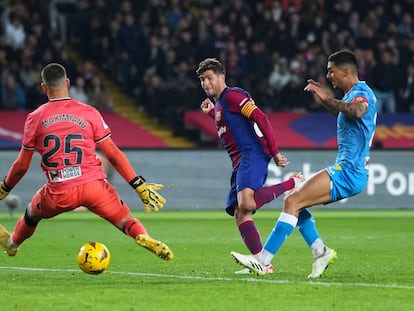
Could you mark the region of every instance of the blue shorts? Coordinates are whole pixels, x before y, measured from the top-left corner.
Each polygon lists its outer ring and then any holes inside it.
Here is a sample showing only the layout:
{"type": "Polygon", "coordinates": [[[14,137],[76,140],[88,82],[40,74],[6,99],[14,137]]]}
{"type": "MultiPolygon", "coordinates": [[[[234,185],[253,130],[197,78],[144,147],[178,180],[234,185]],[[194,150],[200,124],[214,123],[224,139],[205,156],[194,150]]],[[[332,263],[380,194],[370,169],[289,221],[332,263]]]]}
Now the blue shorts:
{"type": "Polygon", "coordinates": [[[234,216],[234,207],[238,205],[237,198],[237,193],[246,188],[250,188],[256,191],[263,186],[267,178],[268,170],[268,165],[271,158],[267,157],[260,156],[256,156],[251,154],[242,155],[239,167],[232,171],[231,180],[231,187],[227,196],[226,211],[229,215],[234,216]]]}
{"type": "Polygon", "coordinates": [[[338,163],[331,166],[325,167],[331,179],[331,183],[330,202],[334,202],[340,200],[344,198],[348,198],[357,194],[361,192],[365,187],[367,183],[368,179],[368,174],[364,174],[358,173],[353,170],[345,162],[341,163],[338,163]]]}

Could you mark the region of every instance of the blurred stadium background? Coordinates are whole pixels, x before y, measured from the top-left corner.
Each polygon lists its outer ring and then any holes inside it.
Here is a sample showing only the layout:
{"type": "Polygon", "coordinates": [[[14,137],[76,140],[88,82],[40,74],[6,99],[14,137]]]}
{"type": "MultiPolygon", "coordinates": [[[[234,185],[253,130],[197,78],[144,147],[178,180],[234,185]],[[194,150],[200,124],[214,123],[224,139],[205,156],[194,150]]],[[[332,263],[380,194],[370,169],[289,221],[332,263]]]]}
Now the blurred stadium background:
{"type": "MultiPolygon", "coordinates": [[[[148,178],[166,185],[165,193],[170,209],[221,209],[225,201],[230,171],[230,161],[218,146],[213,122],[197,110],[204,96],[195,73],[198,62],[207,57],[217,57],[226,65],[228,84],[241,86],[249,90],[258,104],[270,117],[280,145],[293,163],[283,171],[273,166],[269,167],[269,180],[282,178],[292,171],[303,170],[307,175],[331,162],[335,155],[335,119],[326,113],[318,102],[302,90],[308,78],[315,78],[331,89],[325,78],[327,56],[338,49],[347,48],[355,51],[360,59],[360,77],[372,86],[381,102],[372,158],[371,181],[363,195],[335,205],[346,208],[413,208],[414,172],[412,165],[414,140],[414,0],[374,0],[358,1],[252,0],[248,1],[184,0],[111,1],[97,0],[15,0],[0,2],[0,174],[4,175],[18,152],[25,116],[46,100],[39,87],[41,67],[50,62],[60,62],[66,67],[72,83],[71,96],[99,108],[112,130],[114,139],[125,151],[139,172],[148,178]]],[[[36,158],[28,175],[14,190],[25,204],[43,180],[36,158]]],[[[131,207],[137,202],[133,193],[115,173],[112,180],[131,207]]],[[[274,205],[280,207],[280,199],[274,205]]]]}

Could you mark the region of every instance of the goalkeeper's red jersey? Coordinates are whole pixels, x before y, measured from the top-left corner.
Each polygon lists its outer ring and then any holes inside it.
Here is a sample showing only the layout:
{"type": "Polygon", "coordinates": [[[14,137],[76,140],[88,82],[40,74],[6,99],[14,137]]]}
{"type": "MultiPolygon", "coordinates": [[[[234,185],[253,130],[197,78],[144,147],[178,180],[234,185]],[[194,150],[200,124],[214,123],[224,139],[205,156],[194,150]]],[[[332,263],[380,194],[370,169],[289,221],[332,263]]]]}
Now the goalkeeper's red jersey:
{"type": "Polygon", "coordinates": [[[41,156],[41,167],[48,180],[48,186],[54,189],[65,189],[107,177],[102,168],[100,160],[95,156],[96,143],[101,141],[110,136],[110,129],[103,119],[100,113],[93,107],[68,98],[50,100],[28,115],[24,127],[23,148],[31,150],[37,150],[41,156]]]}

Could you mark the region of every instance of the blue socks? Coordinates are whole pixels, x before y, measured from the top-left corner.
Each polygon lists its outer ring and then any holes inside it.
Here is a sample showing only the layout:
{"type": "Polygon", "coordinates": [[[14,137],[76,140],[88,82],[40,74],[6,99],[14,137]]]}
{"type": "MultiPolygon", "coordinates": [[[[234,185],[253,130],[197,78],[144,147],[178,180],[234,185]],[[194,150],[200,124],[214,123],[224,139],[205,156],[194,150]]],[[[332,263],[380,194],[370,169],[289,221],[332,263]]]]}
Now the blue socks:
{"type": "Polygon", "coordinates": [[[296,226],[309,247],[311,247],[313,252],[317,251],[323,243],[320,238],[316,225],[311,213],[308,209],[304,209],[299,213],[299,217],[297,218],[293,215],[282,212],[272,231],[265,242],[263,250],[259,255],[261,262],[267,265],[270,264],[273,257],[280,248],[288,236],[292,233],[296,226]]]}
{"type": "Polygon", "coordinates": [[[317,230],[314,218],[313,219],[311,212],[307,209],[303,209],[299,214],[297,226],[299,231],[303,237],[309,247],[317,240],[315,239],[320,239],[320,236],[317,230]]]}
{"type": "Polygon", "coordinates": [[[298,219],[293,215],[282,212],[280,215],[278,220],[264,245],[264,250],[271,254],[275,254],[279,249],[286,239],[292,232],[297,225],[298,219]]]}

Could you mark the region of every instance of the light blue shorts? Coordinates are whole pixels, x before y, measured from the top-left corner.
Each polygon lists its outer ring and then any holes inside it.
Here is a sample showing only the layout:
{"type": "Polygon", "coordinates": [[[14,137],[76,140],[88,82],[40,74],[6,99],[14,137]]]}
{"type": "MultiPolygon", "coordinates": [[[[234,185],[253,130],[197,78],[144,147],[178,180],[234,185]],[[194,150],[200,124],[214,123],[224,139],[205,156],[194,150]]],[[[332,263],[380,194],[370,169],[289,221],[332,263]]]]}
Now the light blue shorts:
{"type": "Polygon", "coordinates": [[[337,163],[331,166],[325,167],[331,179],[331,183],[330,202],[334,202],[342,199],[351,197],[361,192],[365,187],[367,183],[368,179],[368,174],[364,174],[358,173],[351,169],[349,165],[345,162],[337,163]]]}

